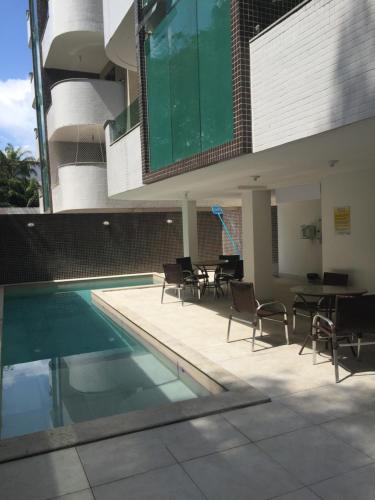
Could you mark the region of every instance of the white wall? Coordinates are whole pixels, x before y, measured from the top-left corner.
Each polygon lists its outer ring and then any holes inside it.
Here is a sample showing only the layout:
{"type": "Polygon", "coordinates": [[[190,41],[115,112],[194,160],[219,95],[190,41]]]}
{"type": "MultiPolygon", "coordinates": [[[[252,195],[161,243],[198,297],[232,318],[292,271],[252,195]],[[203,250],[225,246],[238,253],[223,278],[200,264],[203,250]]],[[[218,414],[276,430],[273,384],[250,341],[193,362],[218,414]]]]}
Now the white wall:
{"type": "Polygon", "coordinates": [[[300,225],[316,224],[319,220],[321,216],[321,200],[309,200],[297,202],[278,204],[278,222],[279,244],[279,273],[305,277],[307,272],[313,272],[322,274],[322,244],[317,240],[306,240],[301,238],[300,229],[300,225]]]}
{"type": "Polygon", "coordinates": [[[106,53],[109,59],[118,65],[137,72],[136,50],[135,43],[136,36],[135,33],[135,14],[133,6],[133,0],[103,0],[104,32],[104,40],[106,53]]]}
{"type": "Polygon", "coordinates": [[[42,42],[43,64],[49,67],[54,67],[84,71],[92,71],[95,67],[95,56],[104,66],[103,57],[104,53],[103,14],[102,0],[49,0],[49,16],[42,42]],[[76,67],[70,66],[76,58],[76,67]],[[79,54],[83,55],[79,62],[78,58],[79,54]],[[89,50],[91,45],[94,50],[89,50]],[[70,64],[66,65],[70,59],[70,64]]]}
{"type": "Polygon", "coordinates": [[[133,4],[133,0],[102,0],[103,2],[104,33],[105,41],[107,45],[110,40],[129,11],[133,4]]]}
{"type": "Polygon", "coordinates": [[[254,151],[259,151],[345,125],[375,115],[375,57],[374,42],[375,0],[312,0],[303,7],[250,43],[253,128],[254,151]]]}
{"type": "Polygon", "coordinates": [[[47,123],[49,139],[69,141],[68,140],[77,141],[77,132],[74,130],[71,137],[64,131],[63,135],[55,133],[60,129],[81,125],[104,125],[105,121],[113,119],[124,109],[125,103],[124,88],[123,83],[96,79],[72,79],[60,82],[53,86],[51,93],[52,97],[52,104],[47,115],[47,123]]]}
{"type": "Polygon", "coordinates": [[[139,126],[134,129],[111,145],[110,142],[109,127],[107,126],[105,131],[106,139],[107,170],[108,174],[108,192],[109,196],[114,196],[131,189],[137,188],[143,185],[142,178],[142,168],[141,147],[140,128],[139,126]]]}
{"type": "Polygon", "coordinates": [[[124,203],[116,201],[109,200],[107,193],[107,173],[105,165],[69,165],[58,168],[58,176],[59,184],[53,190],[54,211],[98,209],[122,207],[124,203]]]}
{"type": "Polygon", "coordinates": [[[373,219],[374,207],[375,170],[333,175],[322,181],[323,249],[323,263],[325,271],[339,271],[348,272],[351,285],[367,288],[370,292],[375,293],[375,227],[373,219]],[[351,235],[336,234],[334,227],[334,207],[342,207],[351,206],[351,235]]]}

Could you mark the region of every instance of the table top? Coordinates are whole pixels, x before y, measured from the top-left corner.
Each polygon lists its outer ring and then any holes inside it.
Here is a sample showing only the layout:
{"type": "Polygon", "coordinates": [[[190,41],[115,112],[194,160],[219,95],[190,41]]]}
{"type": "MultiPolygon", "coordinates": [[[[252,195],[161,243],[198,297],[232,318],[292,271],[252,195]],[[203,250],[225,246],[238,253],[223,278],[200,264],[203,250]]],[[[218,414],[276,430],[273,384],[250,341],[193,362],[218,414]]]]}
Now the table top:
{"type": "Polygon", "coordinates": [[[218,266],[228,263],[228,260],[218,259],[201,259],[203,260],[198,260],[193,262],[193,266],[194,265],[198,267],[201,267],[218,266]]]}
{"type": "Polygon", "coordinates": [[[357,288],[353,287],[342,286],[322,285],[317,284],[315,285],[300,285],[292,287],[290,291],[298,295],[316,296],[317,297],[331,296],[344,295],[349,296],[362,295],[368,292],[366,289],[357,288]]]}

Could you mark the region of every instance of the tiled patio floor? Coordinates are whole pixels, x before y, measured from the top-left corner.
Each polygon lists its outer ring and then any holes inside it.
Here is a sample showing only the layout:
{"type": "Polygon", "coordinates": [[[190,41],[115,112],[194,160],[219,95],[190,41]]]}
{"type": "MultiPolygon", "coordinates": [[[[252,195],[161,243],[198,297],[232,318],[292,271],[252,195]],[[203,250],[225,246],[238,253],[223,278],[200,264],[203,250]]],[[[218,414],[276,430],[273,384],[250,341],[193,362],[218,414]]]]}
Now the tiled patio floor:
{"type": "MultiPolygon", "coordinates": [[[[258,339],[256,352],[252,353],[249,342],[241,341],[230,344],[225,343],[228,309],[228,301],[205,297],[201,303],[176,304],[172,295],[168,295],[169,304],[160,305],[160,288],[106,292],[106,299],[113,306],[148,326],[153,325],[163,338],[188,355],[197,351],[272,397],[271,403],[215,415],[0,465],[0,497],[9,500],[44,500],[58,498],[69,500],[167,500],[204,499],[221,500],[261,499],[306,500],[314,499],[375,500],[375,358],[373,350],[363,351],[364,359],[361,363],[349,359],[344,362],[356,372],[338,385],[334,384],[332,364],[322,355],[317,366],[312,365],[311,352],[308,348],[303,356],[297,356],[304,333],[295,336],[289,346],[285,345],[280,325],[273,325],[262,340],[258,339]]],[[[291,300],[287,283],[277,282],[275,294],[287,302],[291,300]]],[[[247,326],[236,325],[232,334],[240,337],[249,333],[247,326]]],[[[340,369],[341,377],[349,376],[349,371],[340,369]]]]}

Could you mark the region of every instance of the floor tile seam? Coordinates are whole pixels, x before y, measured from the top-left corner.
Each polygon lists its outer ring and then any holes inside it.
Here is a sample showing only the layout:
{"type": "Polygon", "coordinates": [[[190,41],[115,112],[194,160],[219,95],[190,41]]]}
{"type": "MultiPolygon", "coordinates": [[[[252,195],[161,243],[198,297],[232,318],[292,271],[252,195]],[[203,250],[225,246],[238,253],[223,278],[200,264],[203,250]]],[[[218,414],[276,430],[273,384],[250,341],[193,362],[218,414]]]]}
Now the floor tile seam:
{"type": "MultiPolygon", "coordinates": [[[[262,442],[268,440],[302,430],[310,428],[319,428],[322,430],[327,432],[328,434],[339,442],[350,447],[354,451],[363,455],[372,461],[360,466],[354,466],[354,470],[361,467],[368,465],[375,462],[375,457],[370,456],[361,450],[351,445],[340,438],[333,434],[335,433],[330,432],[323,428],[321,424],[313,424],[306,427],[304,427],[283,433],[278,436],[274,436],[270,438],[266,438],[258,441],[255,441],[254,444],[257,445],[262,442]]],[[[267,451],[258,446],[258,448],[265,452],[268,456],[269,455],[267,451]]],[[[279,463],[275,458],[274,460],[279,463]]],[[[307,483],[306,486],[309,484],[311,483],[307,483]]],[[[334,477],[337,475],[333,476],[334,477]]]]}
{"type": "Polygon", "coordinates": [[[321,389],[326,387],[330,387],[336,385],[333,383],[329,383],[325,384],[316,386],[313,386],[307,389],[298,390],[293,392],[286,393],[273,396],[273,400],[280,400],[281,398],[285,398],[294,397],[294,396],[302,393],[306,393],[311,391],[321,389]]]}
{"type": "Polygon", "coordinates": [[[134,477],[141,476],[150,472],[168,468],[177,465],[179,465],[179,462],[175,462],[170,464],[153,467],[144,471],[140,472],[133,473],[122,477],[120,478],[114,479],[96,484],[91,484],[90,482],[90,489],[94,490],[103,486],[108,485],[129,479],[134,477]]]}
{"type": "Polygon", "coordinates": [[[373,462],[365,464],[355,467],[355,468],[345,472],[328,477],[329,478],[322,479],[313,483],[309,483],[309,484],[305,486],[310,489],[313,493],[319,496],[314,490],[313,487],[321,484],[327,481],[337,478],[345,477],[347,475],[351,473],[360,471],[360,470],[375,464],[375,460],[373,462]]]}
{"type": "Polygon", "coordinates": [[[90,490],[93,495],[92,489],[89,485],[87,488],[80,489],[73,492],[65,493],[62,495],[50,497],[43,499],[44,500],[60,500],[62,497],[62,499],[67,496],[70,495],[83,492],[89,490],[90,490]]]}
{"type": "Polygon", "coordinates": [[[309,485],[305,483],[298,477],[297,477],[294,471],[291,471],[281,463],[275,458],[266,450],[262,449],[258,444],[260,442],[255,442],[254,445],[269,458],[271,462],[278,466],[286,472],[287,472],[290,477],[294,480],[301,485],[297,490],[301,489],[305,487],[309,485]]]}
{"type": "Polygon", "coordinates": [[[223,449],[218,449],[208,453],[200,454],[194,457],[181,460],[176,459],[178,464],[182,464],[190,462],[196,460],[214,455],[220,453],[226,452],[231,450],[236,449],[253,444],[246,436],[244,436],[247,440],[247,442],[245,443],[240,444],[223,449]]]}
{"type": "Polygon", "coordinates": [[[196,487],[198,490],[206,500],[209,500],[209,498],[200,487],[196,481],[194,479],[183,466],[183,464],[182,463],[178,463],[177,465],[196,487]]]}
{"type": "Polygon", "coordinates": [[[79,463],[80,463],[84,473],[86,479],[88,484],[88,487],[91,491],[92,489],[91,484],[84,465],[81,457],[78,450],[78,447],[74,447],[74,449],[78,457],[79,463]]]}
{"type": "MultiPolygon", "coordinates": [[[[347,446],[348,446],[354,450],[364,455],[368,458],[373,462],[375,462],[375,453],[373,457],[361,449],[355,446],[340,436],[340,437],[332,431],[331,430],[324,427],[325,423],[321,424],[318,424],[318,426],[333,437],[347,446]]],[[[337,420],[341,420],[346,417],[342,417],[344,418],[334,419],[337,420]]],[[[334,422],[334,420],[329,422],[329,423],[334,422]]]]}
{"type": "Polygon", "coordinates": [[[276,434],[269,437],[262,438],[260,439],[250,441],[255,444],[258,443],[260,443],[267,440],[277,438],[281,436],[287,435],[297,431],[306,429],[312,427],[317,426],[316,424],[312,424],[309,422],[307,422],[305,426],[299,427],[298,428],[276,434]]]}
{"type": "MultiPolygon", "coordinates": [[[[320,499],[322,498],[313,491],[307,486],[302,486],[295,490],[291,491],[288,493],[286,493],[287,495],[291,493],[296,493],[303,490],[307,489],[310,491],[320,499]]],[[[286,494],[281,494],[283,495],[277,495],[270,497],[269,497],[265,500],[277,500],[286,494]]]]}

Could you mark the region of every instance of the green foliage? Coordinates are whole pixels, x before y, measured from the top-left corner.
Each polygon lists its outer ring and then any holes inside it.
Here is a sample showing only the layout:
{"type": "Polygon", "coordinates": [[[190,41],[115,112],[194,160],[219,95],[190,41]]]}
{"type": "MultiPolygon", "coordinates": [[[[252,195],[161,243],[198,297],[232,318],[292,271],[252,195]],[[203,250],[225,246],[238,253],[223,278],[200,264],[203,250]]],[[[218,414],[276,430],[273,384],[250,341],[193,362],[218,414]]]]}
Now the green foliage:
{"type": "Polygon", "coordinates": [[[0,150],[0,207],[7,207],[11,206],[22,207],[35,207],[39,206],[39,184],[35,176],[37,172],[36,168],[37,164],[36,160],[31,156],[30,152],[25,151],[21,148],[15,148],[12,144],[7,144],[3,151],[0,150]]]}

